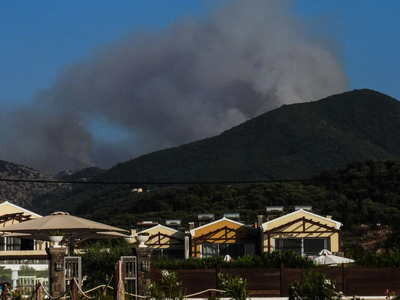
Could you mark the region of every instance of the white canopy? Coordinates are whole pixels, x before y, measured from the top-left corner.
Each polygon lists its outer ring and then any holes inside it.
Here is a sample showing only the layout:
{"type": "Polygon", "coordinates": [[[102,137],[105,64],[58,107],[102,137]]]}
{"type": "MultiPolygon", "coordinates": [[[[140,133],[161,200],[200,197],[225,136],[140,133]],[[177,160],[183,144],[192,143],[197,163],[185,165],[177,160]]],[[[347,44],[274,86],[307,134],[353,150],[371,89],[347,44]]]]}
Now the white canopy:
{"type": "MultiPolygon", "coordinates": [[[[81,233],[68,236],[69,245],[73,245],[86,240],[91,239],[112,239],[123,238],[128,239],[130,236],[117,232],[113,232],[97,232],[81,233]]],[[[25,239],[29,239],[46,241],[50,241],[50,236],[46,234],[39,234],[17,233],[5,233],[0,236],[3,237],[13,237],[25,239]]]]}
{"type": "Polygon", "coordinates": [[[44,234],[47,235],[54,231],[61,231],[65,236],[70,236],[82,233],[99,232],[129,232],[123,229],[101,223],[70,215],[67,213],[61,212],[57,212],[44,217],[33,219],[8,226],[3,227],[0,231],[14,233],[24,233],[40,235],[44,234]]]}
{"type": "Polygon", "coordinates": [[[355,261],[354,260],[347,258],[334,255],[329,250],[325,249],[319,253],[319,256],[314,259],[316,263],[316,264],[325,265],[339,264],[348,263],[352,263],[355,261]]]}

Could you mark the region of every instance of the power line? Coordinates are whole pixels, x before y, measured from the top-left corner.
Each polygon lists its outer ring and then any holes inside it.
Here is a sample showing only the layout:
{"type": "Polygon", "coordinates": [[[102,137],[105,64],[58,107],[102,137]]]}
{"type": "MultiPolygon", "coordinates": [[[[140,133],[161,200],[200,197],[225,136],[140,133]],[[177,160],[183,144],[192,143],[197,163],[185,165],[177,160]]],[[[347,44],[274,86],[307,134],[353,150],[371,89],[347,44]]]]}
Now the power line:
{"type": "Polygon", "coordinates": [[[0,178],[0,182],[32,183],[58,184],[96,184],[119,185],[181,185],[204,184],[235,184],[258,183],[263,183],[284,182],[307,181],[311,181],[308,179],[280,180],[242,180],[220,181],[73,181],[51,180],[42,180],[20,179],[0,178]]]}
{"type": "Polygon", "coordinates": [[[197,181],[74,181],[52,180],[23,179],[0,178],[0,182],[30,183],[59,184],[90,184],[94,185],[98,184],[109,185],[182,185],[221,184],[246,184],[269,183],[298,182],[326,182],[339,180],[362,179],[389,178],[399,177],[400,174],[392,174],[388,175],[375,175],[353,176],[343,176],[327,178],[317,178],[319,177],[304,179],[291,179],[269,180],[229,180],[197,181]]]}

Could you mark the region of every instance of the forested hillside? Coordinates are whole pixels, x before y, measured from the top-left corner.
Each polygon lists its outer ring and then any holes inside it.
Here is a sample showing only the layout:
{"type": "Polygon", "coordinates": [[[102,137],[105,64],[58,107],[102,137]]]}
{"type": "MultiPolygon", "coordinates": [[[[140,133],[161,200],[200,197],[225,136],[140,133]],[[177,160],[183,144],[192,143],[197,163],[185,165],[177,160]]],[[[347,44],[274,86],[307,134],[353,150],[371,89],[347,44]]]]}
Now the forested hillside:
{"type": "Polygon", "coordinates": [[[323,172],[306,181],[298,182],[270,182],[253,184],[227,185],[214,185],[210,184],[182,186],[170,186],[151,189],[142,193],[132,192],[130,187],[126,185],[119,186],[111,185],[90,196],[91,201],[81,202],[77,199],[65,203],[59,210],[66,210],[73,214],[84,215],[89,218],[126,228],[135,228],[138,221],[151,220],[164,223],[166,219],[182,219],[184,226],[190,221],[196,221],[197,213],[214,213],[216,218],[222,217],[223,213],[232,212],[240,212],[242,221],[249,224],[253,224],[258,214],[265,214],[265,206],[271,206],[275,205],[284,206],[286,212],[292,211],[295,205],[312,205],[315,213],[332,216],[344,224],[344,229],[349,229],[354,224],[369,224],[374,226],[395,225],[400,224],[400,160],[368,160],[364,162],[353,162],[345,169],[332,172],[323,172]]]}
{"type": "MultiPolygon", "coordinates": [[[[201,212],[212,212],[221,214],[227,210],[240,211],[246,221],[253,222],[256,215],[262,213],[265,205],[282,205],[286,207],[297,204],[311,204],[319,212],[332,215],[349,226],[353,222],[385,222],[398,212],[389,208],[400,209],[390,201],[390,208],[380,197],[393,199],[394,192],[383,190],[378,193],[372,191],[381,186],[374,181],[359,191],[357,186],[350,186],[336,169],[345,169],[347,164],[357,161],[384,159],[398,159],[400,154],[400,103],[395,99],[371,90],[356,90],[308,103],[287,105],[255,118],[217,136],[178,147],[152,153],[124,163],[120,163],[109,170],[94,173],[95,177],[87,178],[87,182],[94,181],[98,184],[75,184],[73,190],[55,195],[36,196],[30,207],[44,214],[59,210],[65,210],[73,214],[86,215],[107,219],[109,214],[114,211],[118,214],[121,209],[130,216],[119,218],[123,226],[130,227],[139,219],[149,218],[163,219],[176,217],[193,220],[195,214],[201,212]],[[194,185],[175,187],[178,181],[193,182],[206,182],[225,181],[227,185],[194,185]],[[228,182],[247,181],[272,181],[279,182],[254,185],[232,185],[228,188],[228,182]],[[139,186],[149,193],[136,194],[131,191],[139,186]],[[294,181],[309,178],[319,173],[312,182],[294,181]],[[340,185],[342,189],[336,188],[336,180],[344,180],[340,185]],[[335,176],[328,180],[323,176],[335,176]]],[[[361,169],[353,168],[343,172],[369,173],[363,162],[361,169]]],[[[116,224],[118,217],[109,220],[116,224]]],[[[397,171],[389,167],[385,172],[397,171]]],[[[368,179],[378,180],[369,175],[368,179]]]]}

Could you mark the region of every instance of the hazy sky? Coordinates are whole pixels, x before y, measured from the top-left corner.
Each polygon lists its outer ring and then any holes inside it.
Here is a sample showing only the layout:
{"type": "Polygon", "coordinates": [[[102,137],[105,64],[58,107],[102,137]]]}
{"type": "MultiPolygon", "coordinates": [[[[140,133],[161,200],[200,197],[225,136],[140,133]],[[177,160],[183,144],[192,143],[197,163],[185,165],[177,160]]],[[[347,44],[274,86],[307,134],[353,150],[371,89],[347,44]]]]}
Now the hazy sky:
{"type": "Polygon", "coordinates": [[[45,171],[55,172],[68,168],[96,165],[105,168],[145,153],[212,136],[283,104],[316,100],[329,95],[356,88],[371,88],[400,100],[399,70],[400,66],[400,21],[398,17],[400,2],[391,0],[287,0],[145,0],[94,1],[28,0],[9,1],[0,0],[0,158],[45,171]]]}

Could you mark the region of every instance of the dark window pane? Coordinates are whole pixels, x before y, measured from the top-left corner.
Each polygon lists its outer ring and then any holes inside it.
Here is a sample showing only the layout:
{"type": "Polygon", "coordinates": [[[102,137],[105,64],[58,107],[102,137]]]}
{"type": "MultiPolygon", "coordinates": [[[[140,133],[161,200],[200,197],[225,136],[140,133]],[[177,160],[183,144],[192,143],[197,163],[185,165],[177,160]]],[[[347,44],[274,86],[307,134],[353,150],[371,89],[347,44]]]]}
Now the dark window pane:
{"type": "Polygon", "coordinates": [[[219,244],[219,256],[226,256],[224,255],[228,254],[228,245],[226,244],[219,244]]]}
{"type": "Polygon", "coordinates": [[[244,256],[245,254],[245,245],[243,244],[228,244],[227,251],[228,249],[227,254],[228,254],[234,259],[236,259],[241,256],[244,256]]]}
{"type": "Polygon", "coordinates": [[[291,250],[295,252],[296,253],[301,254],[302,239],[276,239],[276,250],[281,251],[289,251],[291,250]]]}
{"type": "Polygon", "coordinates": [[[327,244],[326,239],[321,239],[304,239],[304,250],[305,254],[309,256],[310,255],[315,256],[313,255],[318,255],[321,250],[329,248],[327,244]]]}
{"type": "Polygon", "coordinates": [[[34,240],[22,239],[21,240],[21,250],[34,250],[34,240]]]}

